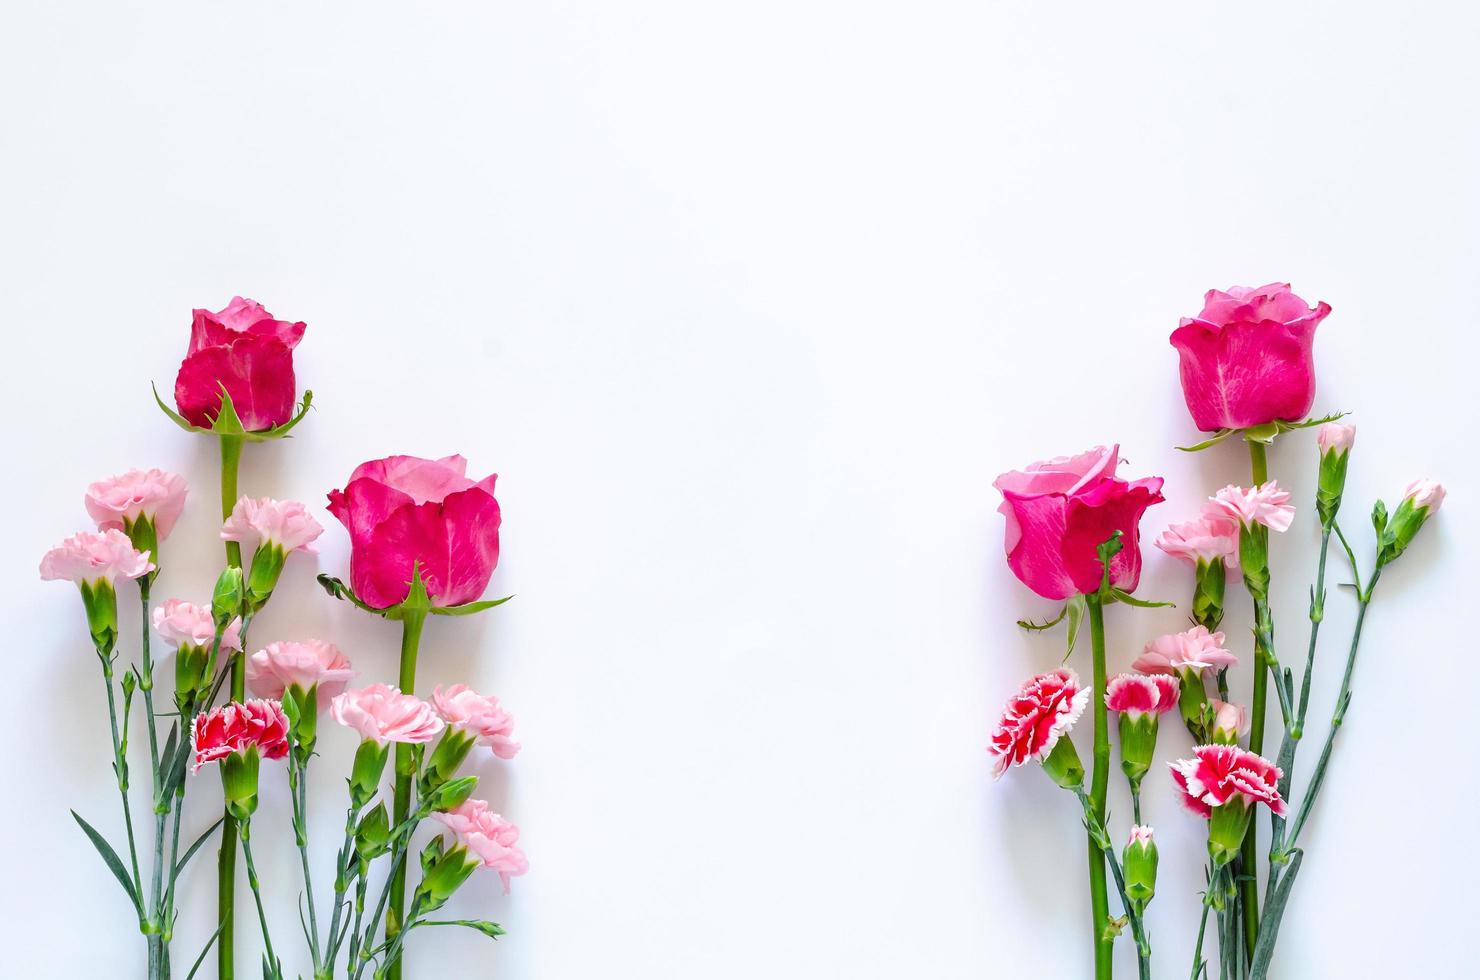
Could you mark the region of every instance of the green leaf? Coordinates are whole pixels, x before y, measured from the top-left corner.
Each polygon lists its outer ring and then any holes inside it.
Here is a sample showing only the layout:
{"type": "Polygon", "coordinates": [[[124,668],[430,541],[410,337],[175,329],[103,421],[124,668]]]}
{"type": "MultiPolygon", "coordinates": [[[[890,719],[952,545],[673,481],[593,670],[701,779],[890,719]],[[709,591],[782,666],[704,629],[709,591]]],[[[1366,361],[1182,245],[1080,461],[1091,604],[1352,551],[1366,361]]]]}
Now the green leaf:
{"type": "Polygon", "coordinates": [[[209,951],[221,934],[229,918],[223,918],[216,929],[208,939],[202,950],[186,976],[185,980],[193,980],[197,972],[204,961],[209,951]]]}
{"type": "Polygon", "coordinates": [[[169,770],[168,765],[172,762],[177,748],[177,741],[180,729],[178,721],[172,724],[159,759],[158,770],[156,776],[156,782],[162,785],[166,780],[169,770]]]}
{"type": "Polygon", "coordinates": [[[151,387],[158,406],[176,425],[188,432],[209,432],[209,430],[195,426],[174,410],[164,403],[155,385],[151,381],[151,387]]]}
{"type": "Polygon", "coordinates": [[[1067,603],[1068,617],[1067,644],[1066,646],[1065,661],[1072,655],[1087,609],[1087,605],[1083,596],[1075,596],[1067,603]]]}
{"type": "Polygon", "coordinates": [[[1237,430],[1225,428],[1219,430],[1211,437],[1204,441],[1191,446],[1181,447],[1177,447],[1180,451],[1189,452],[1196,452],[1205,450],[1225,440],[1237,430]]]}
{"type": "Polygon", "coordinates": [[[424,920],[417,922],[415,926],[460,926],[477,930],[490,938],[496,939],[500,936],[505,935],[506,931],[498,924],[488,920],[424,920]]]}
{"type": "Polygon", "coordinates": [[[428,610],[432,615],[451,616],[462,616],[471,615],[501,605],[515,597],[511,595],[500,599],[479,601],[456,606],[444,607],[433,606],[428,610]]]}
{"type": "Polygon", "coordinates": [[[1335,412],[1319,418],[1308,419],[1293,423],[1281,421],[1271,423],[1277,426],[1280,432],[1284,432],[1315,427],[1338,420],[1351,413],[1345,412],[1335,412]]]}
{"type": "Polygon", "coordinates": [[[126,869],[116,853],[103,836],[74,811],[70,811],[74,819],[91,841],[106,864],[125,891],[141,917],[144,913],[138,895],[126,869]]]}
{"type": "Polygon", "coordinates": [[[1035,632],[1046,631],[1057,625],[1064,620],[1069,613],[1069,604],[1066,604],[1055,618],[1038,623],[1027,619],[1021,619],[1017,621],[1017,625],[1025,630],[1035,632]]]}
{"type": "Polygon", "coordinates": [[[372,607],[365,603],[340,579],[322,573],[317,576],[317,580],[321,586],[330,596],[337,599],[349,601],[357,607],[363,610],[383,617],[387,616],[389,610],[372,607]]]}
{"type": "Polygon", "coordinates": [[[225,819],[224,814],[207,828],[190,846],[175,866],[173,873],[177,878],[186,865],[195,854],[221,825],[225,819]]]}
{"type": "Polygon", "coordinates": [[[1155,601],[1139,599],[1117,588],[1111,588],[1110,593],[1113,600],[1138,608],[1175,608],[1175,603],[1167,601],[1155,601]]]}

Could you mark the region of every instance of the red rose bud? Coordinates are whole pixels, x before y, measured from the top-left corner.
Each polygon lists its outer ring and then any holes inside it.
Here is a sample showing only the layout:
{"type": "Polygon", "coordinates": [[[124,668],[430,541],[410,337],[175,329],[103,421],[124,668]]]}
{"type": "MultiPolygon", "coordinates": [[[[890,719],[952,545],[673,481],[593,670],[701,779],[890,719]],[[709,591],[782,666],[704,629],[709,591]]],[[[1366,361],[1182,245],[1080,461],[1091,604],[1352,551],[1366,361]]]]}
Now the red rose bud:
{"type": "Polygon", "coordinates": [[[1143,908],[1154,897],[1158,865],[1158,853],[1153,838],[1153,829],[1148,826],[1134,826],[1123,853],[1122,860],[1127,896],[1143,908]]]}
{"type": "Polygon", "coordinates": [[[1355,426],[1332,422],[1321,426],[1317,431],[1317,440],[1320,453],[1318,475],[1317,511],[1323,527],[1330,528],[1340,507],[1347,471],[1347,467],[1356,431],[1355,426]]]}
{"type": "Polygon", "coordinates": [[[285,424],[292,418],[296,397],[293,351],[307,329],[304,323],[275,320],[260,304],[236,296],[226,308],[214,313],[201,309],[195,310],[190,345],[177,377],[175,395],[179,414],[196,427],[211,428],[223,408],[223,387],[245,431],[260,432],[285,424]]]}
{"type": "Polygon", "coordinates": [[[1380,523],[1374,517],[1374,523],[1378,525],[1379,545],[1377,564],[1379,568],[1393,562],[1406,550],[1430,516],[1438,511],[1446,495],[1445,487],[1433,480],[1419,479],[1410,484],[1402,500],[1390,518],[1380,523]]]}
{"type": "Polygon", "coordinates": [[[1177,707],[1180,692],[1178,679],[1165,674],[1153,675],[1122,674],[1108,681],[1106,693],[1106,705],[1109,710],[1118,712],[1122,769],[1134,788],[1138,786],[1151,765],[1157,739],[1159,717],[1177,707]]]}

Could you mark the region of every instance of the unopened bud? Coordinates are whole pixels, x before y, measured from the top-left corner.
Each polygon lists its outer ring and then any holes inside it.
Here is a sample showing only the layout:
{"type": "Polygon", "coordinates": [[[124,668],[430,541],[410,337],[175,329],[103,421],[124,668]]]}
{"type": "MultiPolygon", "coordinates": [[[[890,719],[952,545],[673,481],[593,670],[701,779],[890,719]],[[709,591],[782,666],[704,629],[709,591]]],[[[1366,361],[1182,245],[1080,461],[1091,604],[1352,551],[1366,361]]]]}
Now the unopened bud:
{"type": "Polygon", "coordinates": [[[1320,454],[1318,477],[1317,512],[1323,527],[1329,528],[1334,520],[1340,505],[1346,478],[1348,462],[1356,431],[1354,426],[1331,422],[1320,427],[1316,433],[1320,454]]]}
{"type": "Polygon", "coordinates": [[[1429,517],[1438,511],[1446,495],[1443,485],[1431,480],[1421,479],[1409,485],[1402,500],[1383,529],[1379,530],[1379,546],[1377,564],[1381,567],[1397,559],[1411,543],[1429,517]]]}
{"type": "Polygon", "coordinates": [[[232,621],[241,614],[244,590],[244,581],[241,569],[234,566],[228,566],[219,576],[214,589],[211,608],[214,625],[218,631],[226,629],[232,621]]]}
{"type": "Polygon", "coordinates": [[[1153,838],[1153,828],[1145,826],[1134,826],[1122,857],[1127,897],[1143,906],[1154,897],[1158,864],[1158,853],[1153,838]]]}

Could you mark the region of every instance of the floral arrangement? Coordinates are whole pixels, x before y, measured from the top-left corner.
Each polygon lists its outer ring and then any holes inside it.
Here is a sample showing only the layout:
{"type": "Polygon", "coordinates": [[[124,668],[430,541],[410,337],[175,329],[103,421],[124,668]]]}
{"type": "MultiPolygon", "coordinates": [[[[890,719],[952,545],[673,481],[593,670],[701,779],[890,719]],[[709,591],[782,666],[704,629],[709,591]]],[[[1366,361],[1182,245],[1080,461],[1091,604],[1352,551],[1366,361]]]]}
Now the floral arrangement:
{"type": "Polygon", "coordinates": [[[1007,561],[1014,574],[1036,594],[1065,604],[1052,622],[1018,624],[1036,631],[1066,623],[1070,655],[1085,619],[1090,629],[1090,684],[1066,666],[1031,678],[1009,700],[989,746],[996,775],[1031,761],[1077,798],[1087,833],[1094,976],[1111,978],[1113,944],[1126,933],[1135,947],[1141,980],[1151,978],[1152,947],[1146,913],[1156,891],[1159,857],[1152,828],[1143,821],[1142,782],[1152,772],[1159,725],[1174,711],[1195,742],[1191,757],[1168,762],[1168,775],[1187,813],[1207,823],[1206,886],[1190,958],[1192,980],[1209,975],[1214,942],[1222,980],[1263,980],[1269,973],[1283,917],[1305,855],[1301,837],[1330,770],[1335,742],[1349,709],[1362,627],[1383,570],[1401,557],[1444,500],[1444,488],[1430,479],[1412,482],[1392,512],[1379,500],[1370,513],[1374,539],[1366,572],[1338,518],[1356,429],[1335,416],[1308,418],[1315,398],[1314,337],[1331,306],[1310,306],[1285,284],[1209,291],[1199,316],[1183,319],[1169,340],[1179,353],[1181,386],[1195,426],[1211,436],[1187,451],[1207,450],[1240,435],[1250,455],[1250,486],[1225,486],[1206,500],[1197,519],[1167,527],[1154,546],[1187,565],[1191,595],[1189,629],[1149,640],[1129,673],[1108,677],[1104,618],[1108,606],[1170,606],[1134,596],[1141,570],[1140,524],[1147,509],[1164,501],[1161,478],[1122,479],[1117,445],[1037,463],[999,477],[1007,561]],[[1269,473],[1266,449],[1278,436],[1316,427],[1317,492],[1311,510],[1320,534],[1302,673],[1277,651],[1271,603],[1270,538],[1289,530],[1298,514],[1290,496],[1269,473]],[[1311,689],[1327,595],[1327,562],[1333,535],[1350,568],[1356,613],[1340,686],[1314,765],[1296,789],[1297,756],[1310,731],[1311,689]],[[1252,604],[1252,688],[1234,695],[1227,672],[1241,656],[1223,625],[1227,578],[1240,576],[1252,604]],[[1120,768],[1129,785],[1133,823],[1117,852],[1107,810],[1113,713],[1118,727],[1120,768]],[[1070,734],[1089,709],[1093,749],[1088,774],[1070,734]],[[1112,881],[1120,914],[1110,911],[1112,881]]]}
{"type": "Polygon", "coordinates": [[[492,921],[432,918],[478,868],[497,873],[505,886],[528,869],[517,828],[474,796],[478,779],[458,772],[479,745],[506,761],[518,752],[512,717],[497,700],[461,684],[434,688],[429,701],[416,696],[419,642],[429,617],[472,615],[507,601],[482,599],[498,560],[500,517],[493,476],[474,482],[458,455],[434,460],[397,455],[364,463],[329,498],[328,508],[351,536],[350,583],[319,575],[328,594],[402,626],[400,666],[396,682],[355,687],[352,662],[332,643],[315,639],[249,642],[252,623],[270,602],[287,560],[312,548],[324,530],[302,503],[240,494],[238,484],[244,446],[278,441],[303,421],[313,401],[309,391],[298,398],[293,356],[306,324],[275,319],[260,304],[238,297],[220,311],[195,310],[189,348],[177,375],[174,410],[155,394],[160,408],[181,428],[219,442],[224,567],[207,601],[150,601],[165,543],[186,505],[187,487],[182,477],[156,469],[132,471],[88,486],[84,504],[97,529],[71,536],[42,558],[41,578],[76,583],[106,690],[112,766],[121,801],[121,848],[77,813],[72,814],[122,888],[145,942],[149,978],[194,977],[214,944],[220,978],[235,977],[237,859],[244,863],[264,947],[263,980],[284,977],[251,847],[264,761],[269,779],[285,779],[302,872],[300,921],[315,980],[401,977],[404,946],[416,929],[464,925],[496,938],[504,931],[492,921]],[[332,877],[313,878],[306,801],[323,710],[361,739],[347,781],[347,815],[332,877]],[[218,839],[218,928],[183,970],[171,952],[181,871],[211,839],[218,839]],[[143,616],[137,659],[121,662],[117,592],[120,580],[134,582],[143,616]],[[136,714],[146,728],[150,809],[136,825],[130,802],[130,734],[137,736],[136,714]],[[156,656],[151,628],[174,653],[173,711],[155,696],[156,656]],[[182,817],[188,798],[223,815],[182,850],[182,817]],[[428,821],[440,831],[411,859],[413,833],[428,821]],[[220,774],[220,796],[203,777],[208,769],[220,774]],[[411,865],[420,866],[415,889],[407,881],[411,865]]]}

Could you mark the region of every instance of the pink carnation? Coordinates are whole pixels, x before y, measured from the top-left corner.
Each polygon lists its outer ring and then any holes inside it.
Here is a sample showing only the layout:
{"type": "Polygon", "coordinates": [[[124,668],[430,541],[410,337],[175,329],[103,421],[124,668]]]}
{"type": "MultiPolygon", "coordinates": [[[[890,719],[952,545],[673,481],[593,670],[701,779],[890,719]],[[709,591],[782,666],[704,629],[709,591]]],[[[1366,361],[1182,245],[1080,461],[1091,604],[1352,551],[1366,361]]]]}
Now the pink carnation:
{"type": "Polygon", "coordinates": [[[323,529],[302,503],[294,501],[280,501],[269,498],[242,497],[236,504],[229,519],[225,523],[220,533],[221,540],[247,542],[258,539],[263,542],[271,542],[287,553],[300,549],[313,554],[312,542],[322,534],[323,529]]]}
{"type": "Polygon", "coordinates": [[[1319,449],[1323,454],[1331,451],[1342,452],[1348,452],[1354,444],[1356,426],[1335,422],[1331,422],[1318,427],[1316,435],[1319,449]]]}
{"type": "Polygon", "coordinates": [[[201,766],[256,746],[262,759],[278,759],[286,755],[288,748],[288,721],[278,701],[249,700],[245,702],[232,702],[196,716],[192,728],[192,744],[195,755],[192,772],[198,771],[201,766]]]}
{"type": "Polygon", "coordinates": [[[439,715],[449,725],[467,732],[492,749],[493,753],[501,759],[512,759],[521,746],[511,738],[514,719],[501,705],[497,697],[480,695],[464,684],[456,684],[444,689],[439,686],[434,689],[432,700],[439,715]]]}
{"type": "Polygon", "coordinates": [[[1209,703],[1214,713],[1212,731],[1223,736],[1219,741],[1234,741],[1241,735],[1248,731],[1250,723],[1246,709],[1240,705],[1213,698],[1209,703]]]}
{"type": "Polygon", "coordinates": [[[1140,844],[1144,846],[1151,845],[1154,841],[1154,830],[1151,826],[1133,825],[1128,841],[1128,845],[1140,844]]]}
{"type": "Polygon", "coordinates": [[[509,893],[511,876],[524,875],[528,869],[528,861],[522,850],[517,847],[519,832],[518,828],[498,814],[490,812],[487,802],[470,798],[452,811],[432,813],[432,817],[448,827],[463,847],[486,868],[497,871],[502,881],[505,894],[509,893]]]}
{"type": "Polygon", "coordinates": [[[1231,520],[1247,528],[1257,523],[1281,533],[1291,526],[1296,509],[1289,504],[1290,494],[1279,488],[1275,479],[1253,488],[1243,488],[1231,485],[1219,491],[1205,505],[1204,516],[1215,519],[1231,520]]]}
{"type": "Polygon", "coordinates": [[[1148,713],[1163,714],[1176,707],[1180,692],[1180,684],[1174,676],[1163,674],[1149,676],[1138,674],[1122,674],[1110,679],[1106,689],[1106,705],[1109,710],[1129,714],[1134,718],[1148,713]]]}
{"type": "Polygon", "coordinates": [[[1010,767],[1023,765],[1031,759],[1040,760],[1047,756],[1059,739],[1071,729],[1088,703],[1091,693],[1088,688],[1081,688],[1076,674],[1067,667],[1030,678],[1008,702],[998,727],[992,737],[989,753],[997,758],[993,775],[999,777],[1010,767]]]}
{"type": "Polygon", "coordinates": [[[184,479],[178,475],[157,469],[135,470],[90,484],[86,491],[85,506],[100,530],[115,529],[120,530],[144,517],[152,521],[158,540],[166,539],[183,510],[187,489],[184,479]]]}
{"type": "Polygon", "coordinates": [[[1154,540],[1154,545],[1167,554],[1196,564],[1200,562],[1209,565],[1221,560],[1229,569],[1237,568],[1239,561],[1238,524],[1234,521],[1216,518],[1203,517],[1193,521],[1171,525],[1154,540]]]}
{"type": "Polygon", "coordinates": [[[1204,626],[1198,625],[1184,632],[1160,636],[1146,645],[1142,655],[1133,663],[1133,669],[1146,674],[1179,674],[1185,671],[1201,671],[1231,667],[1237,663],[1236,656],[1224,648],[1225,638],[1223,632],[1209,632],[1204,626]]]}
{"type": "Polygon", "coordinates": [[[112,528],[99,532],[80,532],[46,553],[40,565],[40,575],[43,580],[65,580],[80,583],[105,580],[112,584],[118,577],[136,579],[155,570],[155,565],[149,561],[149,553],[137,551],[128,537],[122,531],[112,528]]]}
{"type": "Polygon", "coordinates": [[[1222,805],[1239,796],[1250,806],[1259,802],[1266,803],[1275,815],[1283,817],[1288,810],[1276,787],[1283,773],[1272,763],[1258,755],[1233,745],[1203,745],[1194,748],[1194,758],[1169,763],[1175,782],[1181,791],[1184,805],[1194,813],[1206,818],[1211,818],[1213,808],[1222,805]]]}
{"type": "MultiPolygon", "coordinates": [[[[169,599],[153,609],[152,620],[155,631],[168,643],[176,647],[187,645],[209,648],[214,641],[215,625],[210,609],[180,599],[169,599]]],[[[238,616],[228,626],[222,635],[221,649],[240,650],[239,636],[241,621],[238,616]]]]}
{"type": "Polygon", "coordinates": [[[349,659],[333,644],[318,640],[274,642],[249,656],[245,664],[246,679],[254,693],[263,697],[282,698],[288,687],[296,685],[305,692],[317,686],[317,701],[320,708],[345,689],[354,674],[349,659]]]}
{"type": "Polygon", "coordinates": [[[1443,486],[1437,482],[1429,479],[1420,479],[1411,483],[1404,492],[1404,498],[1410,501],[1415,508],[1422,507],[1428,508],[1431,514],[1437,512],[1446,496],[1446,492],[1443,486]]]}
{"type": "Polygon", "coordinates": [[[358,732],[363,738],[375,740],[382,745],[388,742],[409,743],[427,743],[437,737],[445,726],[430,704],[412,695],[404,694],[393,686],[379,683],[360,689],[351,689],[334,697],[330,704],[330,713],[335,721],[358,732]]]}

